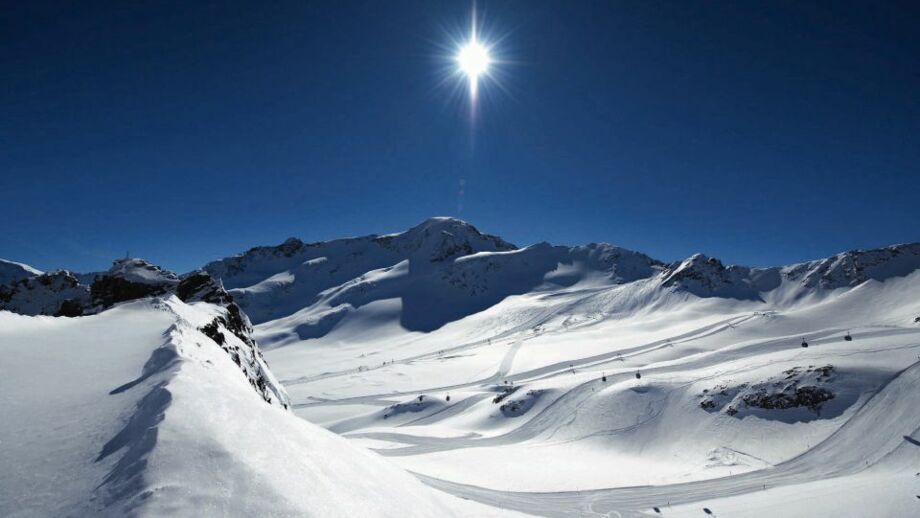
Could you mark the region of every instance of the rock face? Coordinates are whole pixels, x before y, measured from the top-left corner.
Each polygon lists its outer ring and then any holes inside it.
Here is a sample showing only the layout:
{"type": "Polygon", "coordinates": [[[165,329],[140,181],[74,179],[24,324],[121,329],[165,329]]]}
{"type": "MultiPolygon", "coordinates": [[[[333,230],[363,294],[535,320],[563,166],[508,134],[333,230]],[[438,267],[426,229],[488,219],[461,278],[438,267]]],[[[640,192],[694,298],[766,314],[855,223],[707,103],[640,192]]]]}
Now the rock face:
{"type": "Polygon", "coordinates": [[[82,285],[76,276],[66,271],[47,273],[22,279],[11,285],[0,285],[0,308],[28,315],[81,316],[100,312],[118,303],[149,297],[174,294],[185,303],[209,303],[219,307],[220,314],[198,330],[219,345],[238,366],[254,389],[266,402],[287,408],[289,403],[285,392],[270,373],[259,348],[252,336],[252,328],[248,318],[219,281],[203,271],[194,272],[181,279],[174,273],[162,269],[142,259],[115,260],[111,269],[96,276],[91,286],[82,285]]]}
{"type": "Polygon", "coordinates": [[[179,283],[178,276],[172,272],[166,271],[142,259],[132,258],[114,260],[112,267],[107,272],[97,275],[91,287],[91,292],[93,304],[102,308],[107,308],[117,303],[152,296],[161,295],[175,290],[179,283]]]}
{"type": "Polygon", "coordinates": [[[91,305],[89,288],[79,283],[76,277],[72,273],[65,271],[55,271],[21,279],[10,285],[0,285],[0,309],[28,315],[72,316],[79,316],[89,311],[91,305]]]}
{"type": "Polygon", "coordinates": [[[722,262],[717,259],[700,254],[696,254],[681,262],[671,265],[663,274],[662,286],[691,293],[700,297],[725,297],[741,299],[757,299],[761,290],[751,279],[751,269],[740,266],[724,266],[722,262]]]}
{"type": "Polygon", "coordinates": [[[803,408],[812,412],[817,416],[821,416],[822,404],[835,398],[835,393],[825,387],[835,378],[835,368],[831,365],[821,366],[795,367],[760,383],[744,383],[732,386],[725,384],[704,390],[700,396],[700,407],[709,412],[723,412],[730,416],[745,415],[749,409],[775,410],[785,410],[803,408]]]}
{"type": "Polygon", "coordinates": [[[252,329],[247,317],[232,300],[224,306],[224,313],[198,329],[213,341],[225,351],[241,370],[254,390],[268,403],[280,405],[285,409],[289,408],[289,401],[285,391],[270,373],[261,351],[251,334],[252,329]]]}
{"type": "Polygon", "coordinates": [[[202,301],[222,305],[226,305],[233,302],[232,296],[225,290],[221,282],[212,278],[206,271],[200,270],[183,277],[176,288],[176,295],[185,302],[195,302],[202,301]]]}

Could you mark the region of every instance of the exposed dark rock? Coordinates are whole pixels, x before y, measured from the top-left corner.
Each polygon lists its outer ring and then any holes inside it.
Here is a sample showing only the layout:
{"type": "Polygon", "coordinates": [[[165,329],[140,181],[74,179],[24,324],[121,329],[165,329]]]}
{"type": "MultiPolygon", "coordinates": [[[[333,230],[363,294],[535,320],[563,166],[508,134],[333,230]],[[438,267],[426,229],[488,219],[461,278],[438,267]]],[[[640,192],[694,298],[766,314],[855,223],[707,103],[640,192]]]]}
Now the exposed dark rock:
{"type": "Polygon", "coordinates": [[[168,291],[168,287],[161,285],[134,283],[121,278],[105,276],[100,276],[92,285],[91,289],[92,297],[94,304],[107,308],[117,303],[164,294],[168,291]]]}
{"type": "Polygon", "coordinates": [[[220,282],[214,279],[205,271],[200,270],[186,276],[181,280],[176,289],[176,295],[185,302],[191,302],[200,301],[223,305],[233,302],[232,296],[225,290],[220,282]]]}
{"type": "Polygon", "coordinates": [[[815,412],[820,414],[820,407],[822,403],[834,398],[834,394],[826,389],[812,386],[796,387],[793,392],[768,393],[763,389],[754,394],[745,395],[742,399],[748,406],[766,409],[783,409],[801,407],[806,407],[815,412]]]}
{"type": "Polygon", "coordinates": [[[499,394],[493,398],[493,404],[498,404],[499,403],[519,389],[519,386],[508,385],[499,386],[499,394]]]}
{"type": "Polygon", "coordinates": [[[141,259],[126,258],[114,261],[111,269],[97,276],[91,287],[91,292],[93,304],[103,309],[110,307],[116,303],[160,295],[173,291],[179,283],[178,277],[174,273],[164,270],[141,259]]]}
{"type": "Polygon", "coordinates": [[[779,375],[759,383],[752,384],[744,383],[732,386],[722,384],[709,389],[704,389],[700,395],[700,407],[709,412],[716,412],[723,410],[729,416],[737,415],[742,409],[782,410],[796,408],[806,408],[820,417],[823,403],[835,398],[835,394],[830,390],[821,386],[832,380],[836,371],[831,364],[819,367],[812,366],[804,367],[797,367],[784,371],[779,375]]]}
{"type": "Polygon", "coordinates": [[[10,285],[0,285],[0,310],[6,310],[26,315],[79,316],[88,312],[90,305],[89,288],[79,283],[77,279],[70,271],[56,271],[22,279],[10,285]]]}
{"type": "Polygon", "coordinates": [[[219,345],[223,345],[226,343],[226,339],[223,333],[219,331],[220,327],[219,321],[216,319],[209,323],[204,326],[200,328],[200,331],[213,340],[219,345]]]}
{"type": "Polygon", "coordinates": [[[544,392],[544,390],[530,390],[522,397],[511,400],[501,405],[500,408],[501,413],[506,417],[517,417],[522,415],[529,411],[544,392]]]}
{"type": "Polygon", "coordinates": [[[67,299],[62,302],[58,310],[54,316],[72,317],[81,316],[85,310],[84,301],[80,301],[79,299],[67,299]]]}

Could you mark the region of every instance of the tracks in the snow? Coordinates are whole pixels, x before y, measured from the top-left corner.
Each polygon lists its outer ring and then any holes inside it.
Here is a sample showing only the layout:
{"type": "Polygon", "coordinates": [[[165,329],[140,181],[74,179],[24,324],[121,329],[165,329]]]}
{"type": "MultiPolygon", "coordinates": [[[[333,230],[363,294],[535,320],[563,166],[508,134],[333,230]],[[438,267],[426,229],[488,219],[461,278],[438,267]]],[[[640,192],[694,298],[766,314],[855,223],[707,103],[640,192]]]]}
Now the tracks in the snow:
{"type": "Polygon", "coordinates": [[[544,516],[649,516],[652,507],[696,502],[750,493],[773,487],[802,483],[857,473],[898,455],[899,450],[915,447],[903,438],[920,433],[920,412],[916,412],[916,401],[920,386],[920,361],[895,375],[872,397],[867,400],[844,425],[815,447],[796,457],[773,467],[727,477],[671,485],[626,487],[580,491],[556,492],[519,492],[501,491],[447,481],[419,474],[415,475],[428,485],[462,497],[499,507],[544,516]]]}

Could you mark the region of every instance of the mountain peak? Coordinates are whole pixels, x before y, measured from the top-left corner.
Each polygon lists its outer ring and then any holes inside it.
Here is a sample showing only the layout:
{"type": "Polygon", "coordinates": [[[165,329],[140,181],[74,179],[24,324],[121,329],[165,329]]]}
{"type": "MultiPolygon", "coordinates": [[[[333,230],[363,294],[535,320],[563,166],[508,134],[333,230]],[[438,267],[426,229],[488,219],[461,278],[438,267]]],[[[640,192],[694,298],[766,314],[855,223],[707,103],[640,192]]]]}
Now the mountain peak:
{"type": "Polygon", "coordinates": [[[891,277],[905,276],[920,267],[920,243],[894,245],[878,249],[864,250],[859,249],[847,251],[824,259],[793,265],[784,269],[786,276],[795,279],[801,279],[804,286],[833,289],[843,287],[854,286],[871,279],[881,281],[891,277]]]}
{"type": "Polygon", "coordinates": [[[465,255],[482,252],[517,250],[516,246],[496,236],[482,233],[474,226],[462,220],[451,217],[431,217],[404,232],[379,237],[375,241],[385,248],[404,254],[416,263],[426,262],[437,263],[465,255]]]}
{"type": "Polygon", "coordinates": [[[146,284],[177,284],[179,280],[177,275],[173,272],[161,269],[160,267],[140,258],[121,258],[113,261],[113,266],[104,274],[105,276],[122,278],[131,282],[146,284]]]}

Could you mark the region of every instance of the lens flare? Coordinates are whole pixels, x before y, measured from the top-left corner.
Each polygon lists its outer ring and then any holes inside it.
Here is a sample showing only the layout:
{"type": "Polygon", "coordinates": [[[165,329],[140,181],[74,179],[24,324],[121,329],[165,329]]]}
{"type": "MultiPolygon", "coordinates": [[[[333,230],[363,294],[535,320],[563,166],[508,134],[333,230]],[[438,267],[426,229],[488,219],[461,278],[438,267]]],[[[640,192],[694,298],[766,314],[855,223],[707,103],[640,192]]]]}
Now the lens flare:
{"type": "Polygon", "coordinates": [[[472,40],[461,48],[457,56],[457,64],[462,72],[472,79],[476,79],[481,75],[486,73],[491,62],[491,59],[487,48],[478,41],[472,40]]]}
{"type": "Polygon", "coordinates": [[[486,75],[492,60],[488,47],[482,43],[477,38],[477,34],[475,16],[475,9],[473,15],[473,21],[469,38],[465,43],[460,46],[456,56],[456,62],[460,72],[466,76],[468,80],[471,98],[475,100],[478,87],[478,82],[480,77],[486,75]]]}

